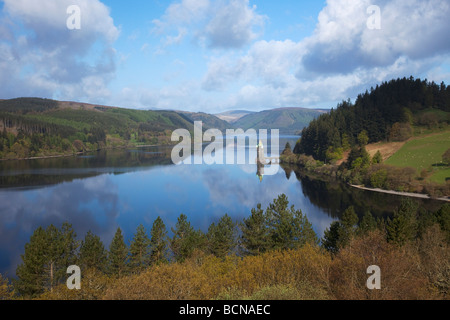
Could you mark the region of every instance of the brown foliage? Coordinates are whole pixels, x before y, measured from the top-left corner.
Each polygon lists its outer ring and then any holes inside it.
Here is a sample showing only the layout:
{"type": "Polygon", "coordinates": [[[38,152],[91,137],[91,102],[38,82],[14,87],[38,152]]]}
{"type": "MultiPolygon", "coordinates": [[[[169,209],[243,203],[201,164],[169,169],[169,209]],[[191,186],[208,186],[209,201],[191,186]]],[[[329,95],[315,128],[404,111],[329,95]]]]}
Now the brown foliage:
{"type": "Polygon", "coordinates": [[[69,290],[66,284],[62,284],[58,286],[51,291],[45,293],[39,297],[39,300],[98,300],[102,299],[108,286],[113,280],[108,277],[102,273],[95,269],[91,269],[82,274],[83,276],[81,282],[81,290],[69,290]]]}
{"type": "Polygon", "coordinates": [[[13,295],[8,279],[4,278],[0,273],[0,301],[3,300],[8,300],[12,299],[13,295]]]}
{"type": "MultiPolygon", "coordinates": [[[[329,254],[316,246],[306,245],[298,250],[274,251],[257,256],[240,257],[232,256],[221,259],[198,251],[189,259],[182,263],[176,263],[155,265],[139,275],[132,275],[117,279],[111,279],[100,273],[91,271],[83,277],[81,291],[69,291],[64,284],[41,296],[41,299],[57,299],[152,300],[195,300],[228,299],[286,300],[291,299],[305,300],[309,299],[368,300],[405,300],[444,299],[448,298],[450,273],[450,248],[437,224],[425,231],[420,239],[408,243],[400,247],[386,241],[386,234],[379,229],[354,238],[332,258],[329,254]],[[370,276],[367,272],[368,267],[374,265],[381,268],[381,290],[370,290],[366,287],[370,276]]],[[[0,298],[3,286],[0,280],[0,298]]]]}
{"type": "Polygon", "coordinates": [[[437,291],[444,298],[448,299],[450,292],[450,247],[443,232],[437,224],[428,228],[417,242],[417,249],[420,256],[420,267],[422,272],[429,280],[431,288],[437,291]]]}
{"type": "Polygon", "coordinates": [[[387,242],[384,234],[379,231],[369,232],[366,236],[353,239],[348,247],[344,248],[336,257],[331,266],[330,281],[331,289],[336,299],[343,300],[409,300],[437,298],[436,293],[430,290],[429,281],[421,269],[419,253],[409,245],[401,248],[387,242]],[[366,284],[368,277],[367,268],[373,264],[381,268],[381,290],[369,290],[366,284]]]}
{"type": "Polygon", "coordinates": [[[260,256],[243,258],[229,257],[223,260],[212,256],[198,256],[183,263],[168,264],[157,266],[138,276],[132,276],[119,280],[106,292],[105,299],[160,300],[206,300],[224,296],[232,291],[234,296],[244,297],[254,295],[261,297],[270,297],[274,294],[282,295],[288,292],[302,292],[302,298],[307,299],[326,299],[326,289],[328,285],[328,273],[330,258],[318,248],[307,245],[303,248],[291,251],[274,251],[260,256]]]}

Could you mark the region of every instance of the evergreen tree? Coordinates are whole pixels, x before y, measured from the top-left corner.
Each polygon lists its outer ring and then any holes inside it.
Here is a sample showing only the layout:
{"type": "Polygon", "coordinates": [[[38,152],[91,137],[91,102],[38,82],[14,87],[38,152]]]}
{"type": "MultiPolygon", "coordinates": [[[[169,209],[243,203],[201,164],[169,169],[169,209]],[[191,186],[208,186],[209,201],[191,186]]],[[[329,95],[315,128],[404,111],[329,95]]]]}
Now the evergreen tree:
{"type": "Polygon", "coordinates": [[[118,228],[112,241],[110,245],[108,259],[108,270],[110,274],[115,275],[119,277],[125,275],[128,271],[128,249],[124,241],[124,237],[120,228],[118,228]]]}
{"type": "Polygon", "coordinates": [[[132,241],[130,245],[130,267],[132,271],[138,273],[142,271],[149,266],[150,260],[150,240],[145,229],[143,225],[139,225],[132,241]]]}
{"type": "Polygon", "coordinates": [[[85,237],[84,241],[82,241],[79,254],[79,259],[80,267],[84,270],[95,269],[101,271],[105,271],[107,263],[107,252],[102,242],[99,237],[94,234],[89,230],[85,237]]]}
{"type": "Polygon", "coordinates": [[[270,242],[271,249],[291,249],[299,247],[308,242],[311,243],[317,243],[317,237],[312,228],[312,226],[300,210],[295,210],[294,206],[289,207],[289,202],[286,195],[282,194],[270,204],[266,211],[268,222],[270,242]]]}
{"type": "Polygon", "coordinates": [[[372,163],[375,164],[379,164],[383,163],[383,159],[380,151],[378,150],[376,154],[374,156],[372,160],[372,163]]]}
{"type": "Polygon", "coordinates": [[[377,222],[376,220],[370,211],[366,211],[363,217],[362,218],[358,228],[358,233],[362,235],[367,234],[367,233],[376,229],[377,229],[377,222]]]}
{"type": "Polygon", "coordinates": [[[401,246],[407,242],[412,240],[416,237],[417,233],[417,216],[418,204],[407,197],[407,199],[403,200],[398,209],[394,211],[393,217],[392,219],[388,218],[387,225],[386,227],[387,231],[388,241],[389,241],[401,246]]]}
{"type": "Polygon", "coordinates": [[[345,247],[350,243],[351,239],[355,236],[358,222],[358,217],[353,206],[351,206],[345,210],[342,217],[340,221],[341,227],[339,230],[338,246],[340,250],[345,247]]]}
{"type": "Polygon", "coordinates": [[[221,218],[217,224],[213,223],[210,226],[207,233],[208,245],[210,253],[220,258],[224,258],[228,255],[232,253],[237,244],[236,237],[236,225],[227,214],[221,218]]]}
{"type": "Polygon", "coordinates": [[[22,262],[16,269],[17,280],[15,281],[14,286],[20,295],[27,297],[35,297],[45,291],[45,286],[46,278],[44,274],[45,256],[45,251],[47,243],[47,238],[45,230],[41,226],[35,230],[30,238],[30,241],[25,246],[25,251],[22,256],[21,254],[22,262]]]}
{"type": "Polygon", "coordinates": [[[162,219],[159,216],[154,222],[150,234],[151,234],[150,243],[151,252],[150,257],[150,263],[154,264],[158,264],[162,263],[167,262],[168,248],[168,243],[167,232],[166,227],[162,219]]]}
{"type": "Polygon", "coordinates": [[[175,228],[172,228],[173,236],[170,242],[170,248],[172,252],[174,259],[178,262],[182,262],[189,258],[196,249],[201,249],[204,243],[203,234],[199,231],[195,231],[188,220],[186,215],[181,214],[177,221],[175,228]]]}
{"type": "Polygon", "coordinates": [[[323,248],[324,248],[331,253],[335,254],[339,252],[340,249],[339,244],[340,246],[340,241],[339,241],[341,233],[341,229],[343,228],[342,224],[338,221],[335,221],[331,223],[330,227],[325,230],[324,232],[324,236],[322,240],[322,244],[323,248]]]}
{"type": "Polygon", "coordinates": [[[266,216],[261,208],[261,204],[258,204],[256,209],[252,209],[251,216],[243,221],[240,226],[242,233],[240,242],[242,247],[245,254],[250,255],[258,255],[262,253],[266,252],[269,246],[269,235],[267,225],[267,221],[266,216]]]}
{"type": "Polygon", "coordinates": [[[368,134],[366,130],[364,130],[359,134],[357,139],[360,146],[363,147],[367,145],[369,141],[369,139],[368,134]]]}
{"type": "Polygon", "coordinates": [[[25,252],[22,256],[22,263],[17,267],[16,274],[18,278],[15,285],[20,295],[28,297],[34,297],[48,290],[52,291],[54,287],[61,283],[65,280],[67,268],[74,263],[76,258],[75,254],[78,244],[75,240],[76,236],[70,224],[64,223],[61,230],[57,229],[54,225],[50,225],[46,230],[40,227],[35,230],[29,241],[25,246],[25,252]]]}
{"type": "Polygon", "coordinates": [[[283,155],[287,156],[292,155],[293,151],[292,153],[292,149],[291,146],[289,142],[287,142],[283,151],[282,154],[283,155]]]}

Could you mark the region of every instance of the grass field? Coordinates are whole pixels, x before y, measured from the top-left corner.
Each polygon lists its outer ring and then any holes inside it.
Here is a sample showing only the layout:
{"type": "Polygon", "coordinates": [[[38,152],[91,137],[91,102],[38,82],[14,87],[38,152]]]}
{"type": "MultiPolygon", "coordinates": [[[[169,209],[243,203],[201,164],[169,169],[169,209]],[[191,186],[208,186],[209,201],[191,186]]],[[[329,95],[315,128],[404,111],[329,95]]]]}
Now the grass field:
{"type": "Polygon", "coordinates": [[[411,167],[416,168],[419,175],[424,169],[428,171],[428,180],[439,183],[445,183],[446,179],[450,179],[450,167],[442,164],[442,156],[446,150],[450,148],[450,131],[443,132],[417,137],[409,141],[398,151],[386,161],[386,164],[403,167],[411,167]]]}

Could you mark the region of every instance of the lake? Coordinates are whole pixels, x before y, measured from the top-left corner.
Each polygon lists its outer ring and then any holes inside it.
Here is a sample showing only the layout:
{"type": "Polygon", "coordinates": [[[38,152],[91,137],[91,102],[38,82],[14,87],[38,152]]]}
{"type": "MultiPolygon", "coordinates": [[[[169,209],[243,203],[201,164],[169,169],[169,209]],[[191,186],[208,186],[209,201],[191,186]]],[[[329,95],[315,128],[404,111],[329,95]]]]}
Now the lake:
{"type": "MultiPolygon", "coordinates": [[[[186,214],[193,226],[206,232],[210,224],[217,221],[226,213],[238,222],[251,215],[251,209],[261,203],[264,208],[282,193],[286,194],[291,204],[306,214],[318,235],[322,236],[325,229],[342,214],[347,207],[353,204],[361,216],[367,209],[379,216],[386,216],[400,203],[401,197],[353,189],[338,182],[333,183],[314,180],[291,167],[280,167],[277,174],[261,176],[256,164],[238,165],[174,165],[171,160],[172,147],[148,147],[129,150],[102,151],[73,157],[0,162],[0,273],[13,278],[25,246],[34,230],[39,226],[46,227],[51,224],[59,227],[66,221],[72,224],[80,241],[89,230],[101,237],[107,249],[116,230],[120,225],[128,245],[138,225],[143,224],[149,233],[154,220],[160,215],[170,233],[181,213],[186,214]]],[[[298,138],[286,136],[279,139],[282,149],[288,140],[293,146],[298,138]]],[[[423,204],[433,209],[438,208],[440,203],[421,200],[423,204]]]]}

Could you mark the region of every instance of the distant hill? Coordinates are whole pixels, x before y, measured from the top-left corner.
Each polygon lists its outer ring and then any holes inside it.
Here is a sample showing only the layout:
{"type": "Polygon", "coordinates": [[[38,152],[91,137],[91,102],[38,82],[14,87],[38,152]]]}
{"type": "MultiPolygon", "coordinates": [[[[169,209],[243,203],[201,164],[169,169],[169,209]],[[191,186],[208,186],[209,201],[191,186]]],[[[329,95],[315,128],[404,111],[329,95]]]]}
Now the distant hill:
{"type": "Polygon", "coordinates": [[[326,112],[323,110],[319,110],[300,108],[282,108],[271,110],[248,114],[233,123],[234,127],[241,128],[245,130],[252,128],[256,130],[263,129],[279,129],[281,134],[298,134],[313,120],[326,112]]]}
{"type": "Polygon", "coordinates": [[[221,119],[230,123],[233,123],[237,121],[241,118],[247,115],[255,113],[256,112],[241,110],[232,110],[234,111],[229,111],[218,114],[215,115],[220,119],[221,119]]]}
{"type": "Polygon", "coordinates": [[[233,128],[232,124],[226,121],[221,119],[218,117],[214,115],[204,113],[200,113],[186,112],[177,111],[177,113],[182,114],[187,117],[193,122],[198,121],[202,121],[204,130],[211,129],[218,129],[223,132],[227,129],[229,129],[233,128]]]}

